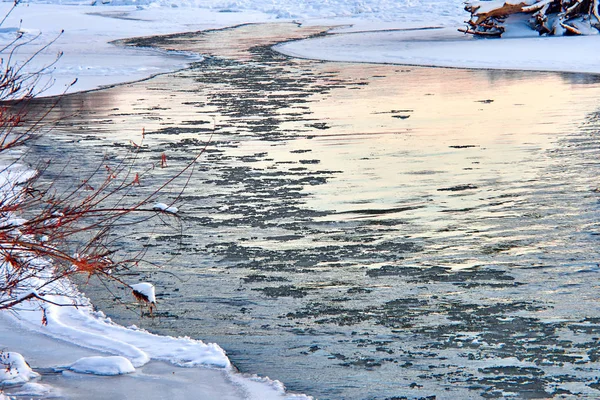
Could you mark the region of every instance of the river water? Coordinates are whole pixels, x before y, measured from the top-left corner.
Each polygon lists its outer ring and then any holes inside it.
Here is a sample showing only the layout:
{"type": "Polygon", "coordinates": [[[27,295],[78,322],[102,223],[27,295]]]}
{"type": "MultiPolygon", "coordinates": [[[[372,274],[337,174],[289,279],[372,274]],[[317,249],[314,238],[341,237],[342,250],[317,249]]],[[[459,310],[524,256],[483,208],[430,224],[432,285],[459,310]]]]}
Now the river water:
{"type": "MultiPolygon", "coordinates": [[[[92,282],[81,287],[98,306],[120,324],[134,324],[162,334],[185,335],[221,344],[239,370],[282,380],[291,391],[310,394],[320,399],[491,398],[511,395],[526,398],[570,397],[593,398],[600,396],[600,328],[598,244],[599,232],[600,79],[592,75],[423,68],[408,66],[337,63],[290,59],[272,51],[269,44],[321,33],[324,28],[285,25],[245,26],[196,34],[134,41],[129,43],[200,52],[209,57],[189,69],[132,84],[65,97],[51,113],[58,125],[32,148],[31,158],[68,159],[69,168],[49,167],[48,179],[61,175],[76,182],[103,162],[101,158],[122,157],[132,141],[140,143],[142,127],[146,132],[139,168],[166,155],[170,167],[153,172],[157,182],[181,168],[207,145],[184,195],[177,201],[182,221],[146,233],[135,231],[120,239],[127,250],[145,242],[146,254],[163,267],[143,267],[125,278],[133,282],[142,279],[156,283],[159,300],[157,317],[143,319],[92,282]]],[[[152,191],[153,182],[146,180],[140,190],[152,191]]],[[[177,188],[164,195],[165,202],[177,194],[177,188]]],[[[123,292],[122,302],[133,301],[123,292]]]]}

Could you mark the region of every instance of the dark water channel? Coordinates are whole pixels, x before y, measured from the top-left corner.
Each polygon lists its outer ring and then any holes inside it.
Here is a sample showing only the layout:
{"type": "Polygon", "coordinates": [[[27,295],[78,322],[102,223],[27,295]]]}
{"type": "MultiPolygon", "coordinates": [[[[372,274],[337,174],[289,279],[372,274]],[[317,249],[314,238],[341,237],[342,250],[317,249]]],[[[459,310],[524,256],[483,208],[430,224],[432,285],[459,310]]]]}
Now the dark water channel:
{"type": "MultiPolygon", "coordinates": [[[[99,164],[103,155],[118,156],[146,130],[140,166],[166,155],[170,167],[154,172],[157,181],[188,162],[211,139],[185,194],[178,203],[184,230],[154,232],[149,239],[150,255],[165,267],[144,269],[130,280],[147,279],[155,282],[159,295],[159,318],[146,319],[110,301],[93,284],[82,287],[99,307],[120,324],[134,324],[162,334],[185,335],[221,344],[239,370],[282,380],[290,390],[323,399],[484,398],[515,396],[522,398],[600,397],[599,216],[600,80],[589,75],[436,69],[386,65],[330,63],[289,59],[270,50],[269,43],[320,32],[320,28],[299,29],[291,25],[251,26],[154,40],[153,45],[201,52],[210,56],[191,69],[132,84],[65,98],[52,115],[64,117],[50,136],[40,139],[30,156],[68,160],[74,181],[99,164]]],[[[126,248],[147,237],[132,233],[126,248]]]]}

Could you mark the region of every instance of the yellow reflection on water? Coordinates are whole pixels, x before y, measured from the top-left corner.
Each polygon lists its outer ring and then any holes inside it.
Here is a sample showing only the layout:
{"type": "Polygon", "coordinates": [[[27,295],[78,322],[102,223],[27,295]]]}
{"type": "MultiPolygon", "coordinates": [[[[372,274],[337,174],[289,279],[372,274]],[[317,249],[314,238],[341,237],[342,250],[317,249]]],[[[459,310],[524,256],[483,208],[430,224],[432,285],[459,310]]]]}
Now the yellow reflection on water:
{"type": "MultiPolygon", "coordinates": [[[[275,60],[252,52],[252,46],[263,46],[320,32],[322,27],[301,28],[291,24],[275,24],[266,26],[252,25],[165,40],[162,47],[196,51],[238,61],[229,68],[276,68],[278,72],[265,76],[265,80],[284,78],[295,84],[307,70],[311,77],[305,80],[306,102],[275,105],[267,114],[232,116],[226,106],[215,103],[221,93],[241,97],[262,101],[270,96],[287,96],[284,89],[268,92],[245,89],[243,83],[224,80],[198,81],[194,76],[208,66],[200,65],[198,71],[184,71],[143,82],[83,95],[68,96],[64,101],[65,115],[78,107],[101,134],[104,126],[111,140],[138,140],[142,129],[156,133],[151,140],[167,142],[188,137],[207,139],[209,135],[186,131],[177,135],[160,134],[166,127],[217,126],[215,141],[222,135],[233,135],[240,144],[226,151],[233,156],[264,153],[277,162],[292,162],[305,166],[302,161],[318,160],[307,169],[343,171],[325,184],[304,189],[311,192],[308,202],[310,208],[343,212],[370,208],[417,207],[400,215],[404,218],[441,219],[439,211],[475,208],[504,182],[525,182],[540,173],[548,149],[563,135],[577,129],[590,112],[596,111],[600,90],[597,80],[590,76],[510,71],[491,71],[411,67],[407,66],[319,62],[307,60],[275,60]],[[280,117],[274,133],[288,135],[285,141],[265,141],[244,129],[240,121],[258,120],[274,116],[280,117]],[[444,190],[457,187],[467,188],[463,190],[444,190]]],[[[268,167],[272,161],[260,161],[256,167],[268,167]]],[[[508,192],[519,188],[503,187],[508,192]]]]}

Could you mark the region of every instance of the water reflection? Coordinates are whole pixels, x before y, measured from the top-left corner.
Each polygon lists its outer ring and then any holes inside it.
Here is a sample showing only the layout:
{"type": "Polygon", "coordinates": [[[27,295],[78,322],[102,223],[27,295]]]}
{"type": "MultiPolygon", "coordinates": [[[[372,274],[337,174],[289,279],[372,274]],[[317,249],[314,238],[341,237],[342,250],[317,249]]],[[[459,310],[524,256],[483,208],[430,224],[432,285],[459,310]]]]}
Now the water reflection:
{"type": "MultiPolygon", "coordinates": [[[[271,28],[246,27],[156,42],[164,46],[181,45],[216,56],[192,69],[117,88],[65,98],[54,113],[67,116],[42,151],[79,155],[83,166],[97,165],[90,151],[120,152],[113,144],[139,138],[142,126],[147,134],[144,156],[153,160],[165,152],[175,168],[186,163],[212,134],[211,144],[180,207],[186,224],[184,241],[161,233],[152,239],[151,254],[159,259],[179,254],[166,268],[180,279],[151,269],[142,273],[161,287],[160,320],[143,321],[106,301],[92,285],[85,290],[113,317],[124,324],[137,323],[162,333],[183,334],[219,342],[242,370],[280,379],[293,389],[326,399],[414,397],[468,398],[504,396],[549,397],[558,393],[595,397],[599,319],[596,305],[597,253],[597,194],[598,118],[596,112],[600,85],[592,80],[583,85],[572,75],[435,69],[382,65],[330,63],[288,59],[262,47],[246,47],[271,28]]],[[[291,37],[309,33],[289,26],[291,37]]],[[[282,24],[268,44],[283,36],[282,24]]]]}

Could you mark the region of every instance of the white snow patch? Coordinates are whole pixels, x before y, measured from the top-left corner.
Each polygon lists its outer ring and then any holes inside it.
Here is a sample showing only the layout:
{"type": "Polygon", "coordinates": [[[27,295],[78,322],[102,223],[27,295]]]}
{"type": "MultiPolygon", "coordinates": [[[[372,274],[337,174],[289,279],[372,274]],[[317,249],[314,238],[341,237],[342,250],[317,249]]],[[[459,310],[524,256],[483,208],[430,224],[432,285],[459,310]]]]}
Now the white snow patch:
{"type": "Polygon", "coordinates": [[[32,379],[39,377],[39,374],[33,371],[27,363],[21,354],[14,352],[2,352],[0,355],[0,387],[2,386],[20,384],[27,382],[32,379]]]}
{"type": "Polygon", "coordinates": [[[155,292],[155,288],[153,284],[145,282],[135,284],[131,286],[132,289],[146,297],[150,303],[156,303],[155,292]]]}
{"type": "Polygon", "coordinates": [[[167,204],[158,202],[160,203],[156,203],[153,207],[153,210],[166,212],[167,213],[175,214],[179,211],[177,207],[173,206],[168,206],[167,204]]]}
{"type": "Polygon", "coordinates": [[[268,378],[259,377],[255,375],[247,376],[237,374],[232,376],[231,378],[233,382],[245,388],[248,392],[252,394],[251,398],[258,400],[277,400],[281,399],[292,400],[312,400],[313,397],[301,394],[286,394],[284,385],[279,381],[274,381],[268,378]]]}
{"type": "Polygon", "coordinates": [[[135,371],[135,369],[131,362],[126,358],[121,356],[110,356],[106,357],[98,356],[93,356],[91,357],[85,357],[78,360],[69,366],[70,370],[75,372],[82,373],[107,376],[127,374],[135,371]]]}
{"type": "MultiPolygon", "coordinates": [[[[101,313],[94,312],[86,297],[79,296],[73,299],[66,296],[54,295],[48,295],[44,297],[58,304],[67,304],[73,301],[80,305],[76,308],[46,305],[47,325],[40,327],[41,313],[36,302],[25,302],[21,307],[19,313],[19,322],[24,323],[30,328],[58,339],[66,340],[81,346],[127,357],[135,367],[144,365],[151,359],[168,361],[178,365],[190,367],[202,365],[228,369],[232,367],[224,352],[218,345],[184,337],[177,338],[155,335],[143,330],[131,330],[113,323],[101,313]]],[[[70,282],[60,282],[71,293],[76,293],[76,289],[70,286],[70,282]]]]}

